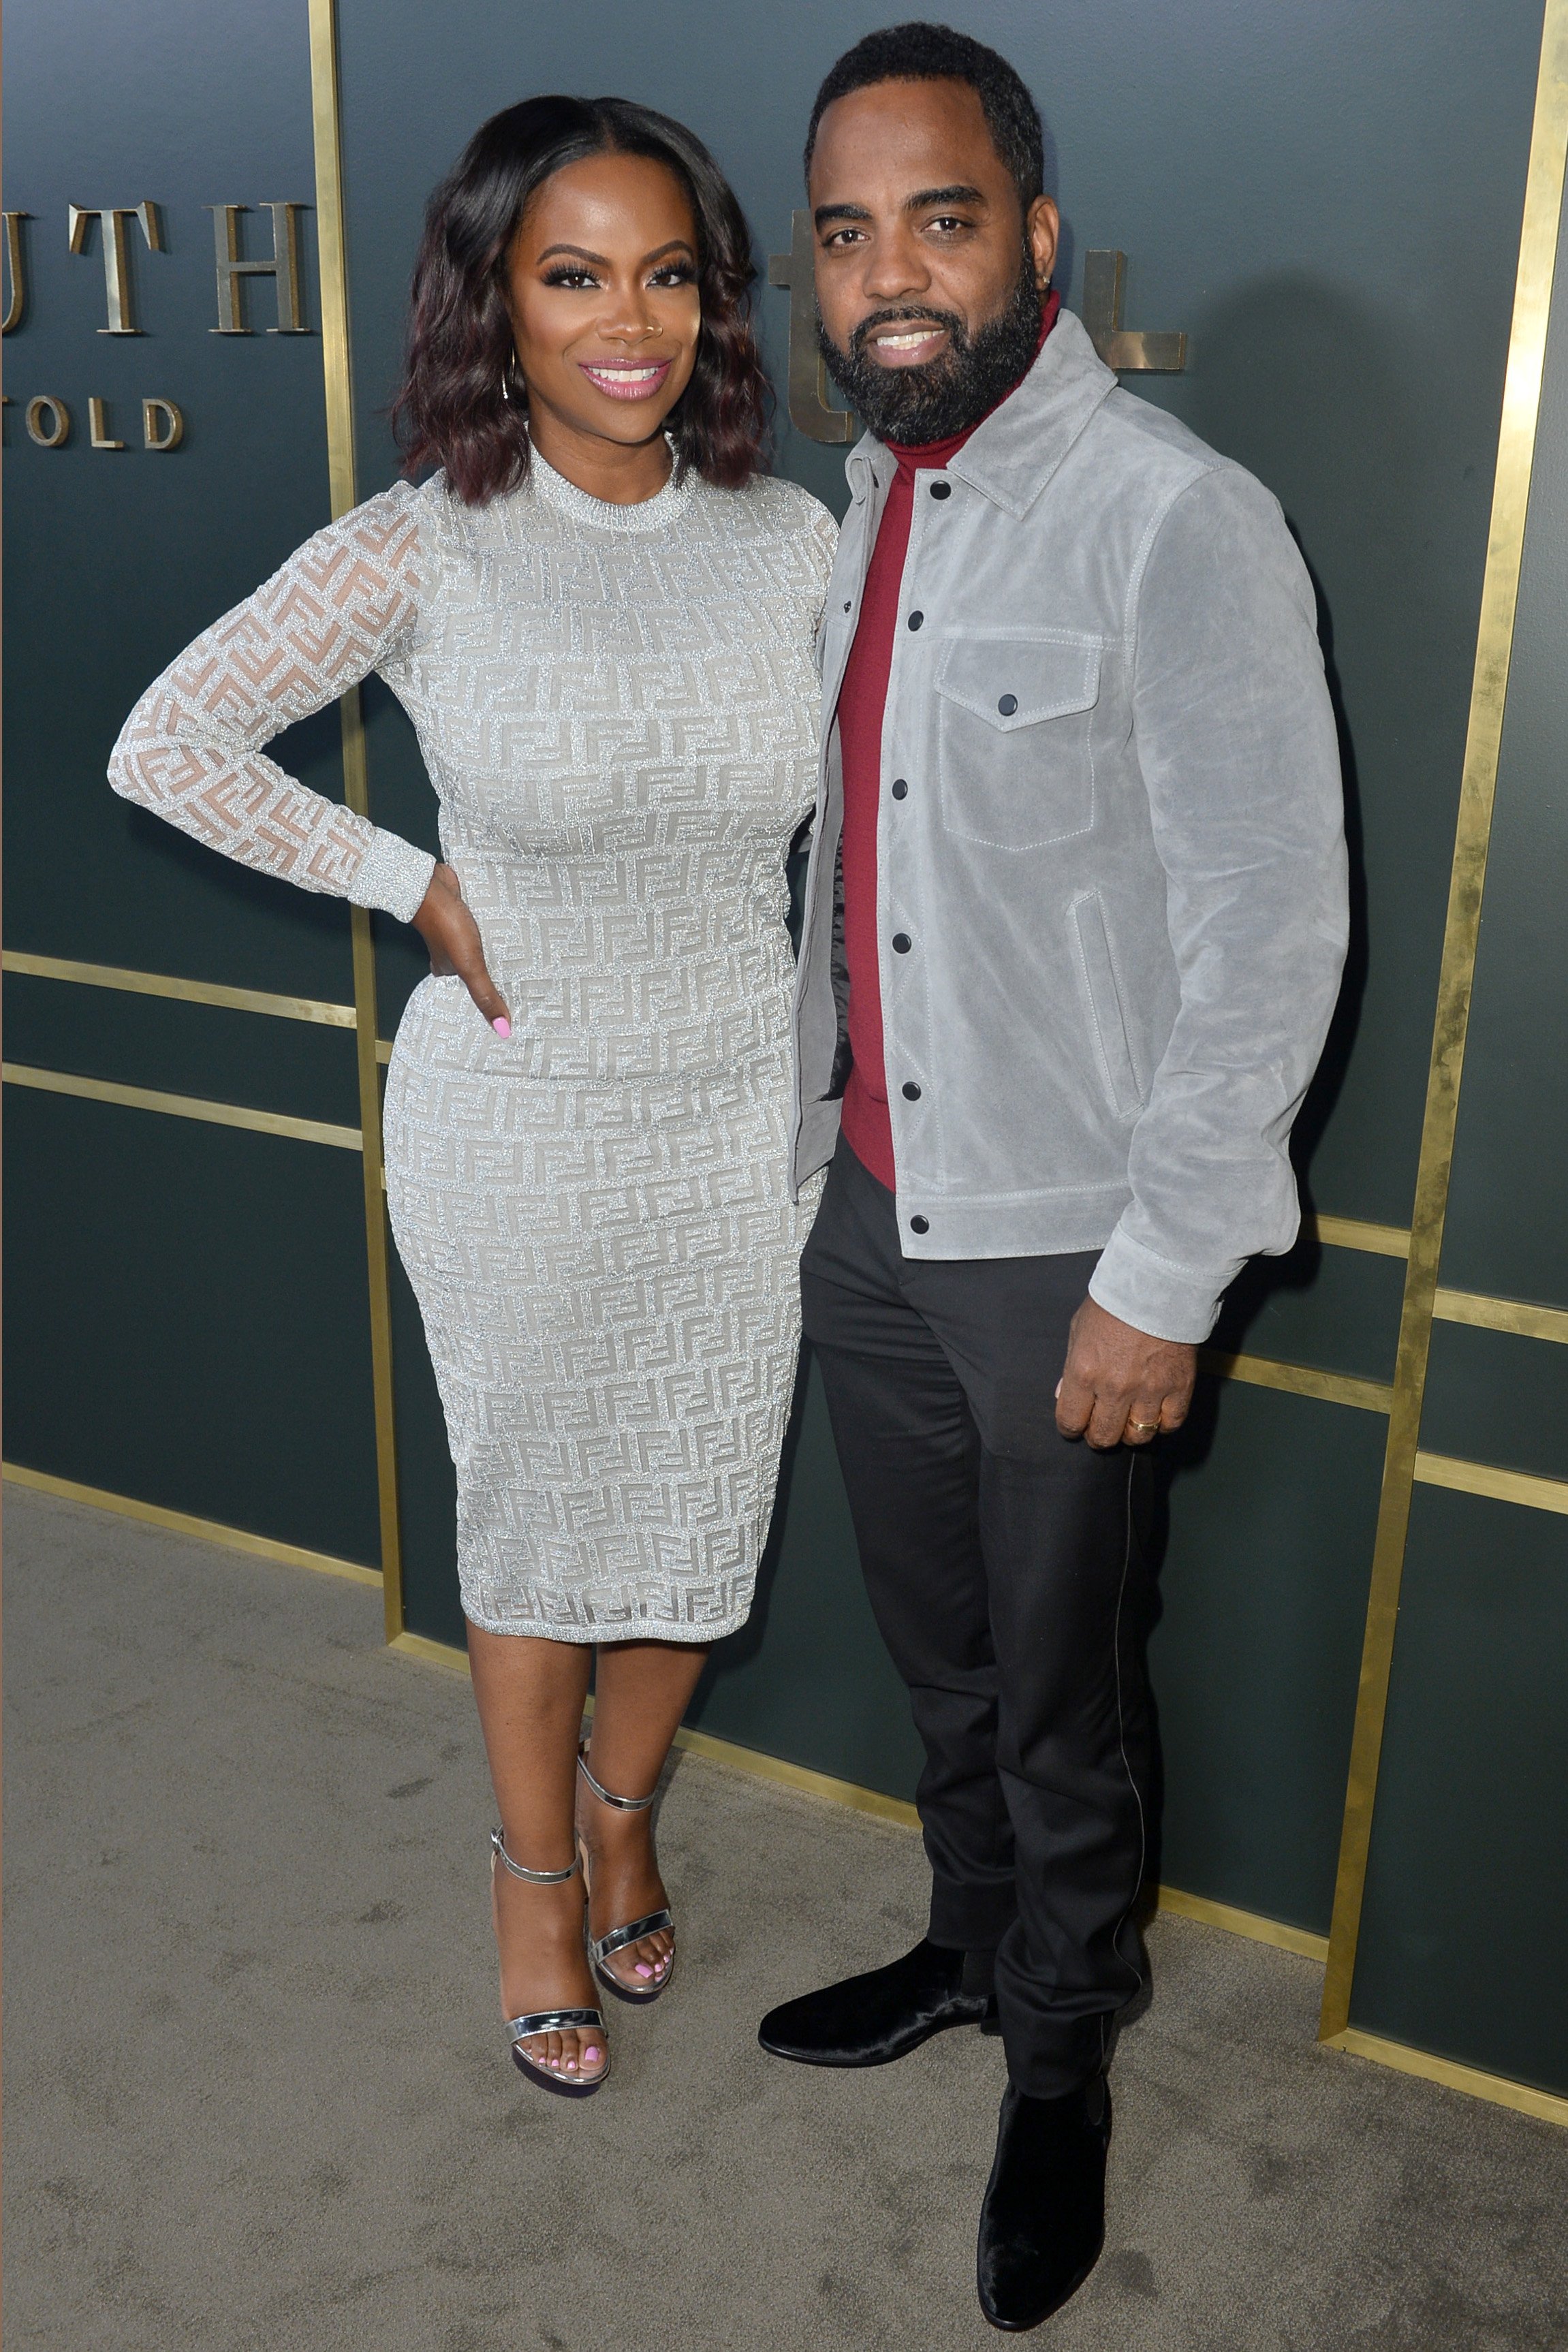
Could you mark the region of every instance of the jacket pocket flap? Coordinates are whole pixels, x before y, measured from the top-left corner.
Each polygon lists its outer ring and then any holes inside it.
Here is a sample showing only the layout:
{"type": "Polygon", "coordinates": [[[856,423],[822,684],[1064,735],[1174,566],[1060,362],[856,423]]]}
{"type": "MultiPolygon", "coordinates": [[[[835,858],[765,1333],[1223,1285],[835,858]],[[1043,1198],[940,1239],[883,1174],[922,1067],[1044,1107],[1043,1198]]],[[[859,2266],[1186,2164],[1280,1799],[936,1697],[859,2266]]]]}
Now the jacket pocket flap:
{"type": "Polygon", "coordinates": [[[1003,732],[1092,709],[1099,698],[1102,640],[1062,634],[1049,637],[952,638],[942,650],[935,680],[938,693],[1003,732]]]}

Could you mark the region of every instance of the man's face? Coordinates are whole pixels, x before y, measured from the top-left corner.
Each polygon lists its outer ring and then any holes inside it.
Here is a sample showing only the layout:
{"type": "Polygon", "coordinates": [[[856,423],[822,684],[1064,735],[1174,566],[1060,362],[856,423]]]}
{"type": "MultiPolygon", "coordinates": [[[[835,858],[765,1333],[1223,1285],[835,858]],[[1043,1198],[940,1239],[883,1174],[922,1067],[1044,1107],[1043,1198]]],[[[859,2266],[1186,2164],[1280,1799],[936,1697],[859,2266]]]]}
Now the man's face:
{"type": "Polygon", "coordinates": [[[1025,218],[1014,181],[994,147],[976,91],[963,82],[888,80],[836,100],[820,118],[807,191],[816,230],[816,286],[822,349],[830,372],[868,426],[881,438],[916,444],[946,437],[974,424],[1018,380],[1035,355],[1043,293],[1055,260],[1058,215],[1049,198],[1037,198],[1025,218]]]}

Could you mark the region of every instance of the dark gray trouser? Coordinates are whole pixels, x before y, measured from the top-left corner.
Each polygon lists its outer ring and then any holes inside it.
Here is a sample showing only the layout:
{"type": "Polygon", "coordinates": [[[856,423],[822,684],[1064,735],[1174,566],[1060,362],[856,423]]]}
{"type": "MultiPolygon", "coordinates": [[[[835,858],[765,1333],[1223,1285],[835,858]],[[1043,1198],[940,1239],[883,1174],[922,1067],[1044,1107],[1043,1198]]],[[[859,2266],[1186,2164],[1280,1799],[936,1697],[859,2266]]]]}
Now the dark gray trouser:
{"type": "Polygon", "coordinates": [[[1049,2098],[1072,2089],[1102,2063],[1112,2018],[1141,1984],[1132,1914],[1143,1871],[1150,1726],[1141,1651],[1152,1593],[1140,1526],[1148,1488],[1148,1462],[1133,1451],[1098,1452],[1057,1433],[1053,1402],[1071,1320],[1099,1254],[978,1261],[907,1261],[900,1249],[893,1197],[840,1141],[801,1268],[805,1332],[820,1364],[872,1609],[910,1696],[928,1759],[916,1793],[932,1877],[930,1939],[975,1954],[972,1982],[992,1949],[1010,2077],[1024,2092],[1049,2098]]]}

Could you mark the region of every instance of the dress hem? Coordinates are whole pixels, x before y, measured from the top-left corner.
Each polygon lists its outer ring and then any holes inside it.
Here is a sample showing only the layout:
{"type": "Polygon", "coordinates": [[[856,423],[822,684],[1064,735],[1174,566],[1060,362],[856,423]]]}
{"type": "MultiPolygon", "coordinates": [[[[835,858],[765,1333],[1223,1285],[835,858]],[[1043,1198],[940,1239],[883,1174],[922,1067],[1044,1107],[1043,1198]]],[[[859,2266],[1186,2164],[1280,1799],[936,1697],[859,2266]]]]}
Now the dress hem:
{"type": "Polygon", "coordinates": [[[661,1628],[657,1622],[642,1628],[631,1629],[574,1625],[550,1628],[531,1622],[486,1620],[474,1616],[465,1608],[465,1622],[488,1633],[499,1636],[518,1636],[605,1648],[633,1641],[658,1641],[679,1645],[707,1647],[725,1639],[746,1624],[748,1612],[715,1628],[679,1629],[661,1628]]]}

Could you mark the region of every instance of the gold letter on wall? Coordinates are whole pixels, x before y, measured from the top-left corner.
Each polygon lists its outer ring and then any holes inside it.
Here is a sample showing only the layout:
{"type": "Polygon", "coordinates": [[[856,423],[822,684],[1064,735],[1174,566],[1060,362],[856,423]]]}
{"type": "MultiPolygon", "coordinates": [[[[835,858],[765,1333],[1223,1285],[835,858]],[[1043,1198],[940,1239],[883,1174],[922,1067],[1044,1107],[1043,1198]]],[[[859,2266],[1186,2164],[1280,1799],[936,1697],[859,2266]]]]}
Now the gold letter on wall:
{"type": "Polygon", "coordinates": [[[26,292],[20,223],[30,215],[21,211],[8,211],[4,214],[5,265],[9,278],[10,293],[0,325],[0,332],[9,334],[21,323],[26,305],[26,292]]]}
{"type": "Polygon", "coordinates": [[[249,207],[235,205],[213,205],[216,267],[218,326],[210,331],[226,334],[243,334],[254,331],[244,324],[239,298],[239,280],[247,276],[274,276],[279,324],[268,333],[309,333],[302,320],[296,221],[299,204],[266,204],[273,221],[273,257],[268,260],[241,260],[238,256],[237,215],[249,207]]]}
{"type": "Polygon", "coordinates": [[[124,441],[111,437],[107,417],[107,404],[104,399],[98,397],[89,397],[90,446],[96,450],[123,450],[127,446],[124,441]]]}
{"type": "Polygon", "coordinates": [[[1118,249],[1089,249],[1085,254],[1081,320],[1104,364],[1119,372],[1184,372],[1186,341],[1185,332],[1133,331],[1121,328],[1125,255],[1118,249]]]}
{"type": "Polygon", "coordinates": [[[140,222],[149,251],[163,251],[156,205],[149,202],[135,206],[95,209],[68,205],[68,242],[71,254],[85,254],[90,225],[95,219],[102,223],[102,242],[107,299],[108,325],[97,331],[109,334],[139,334],[132,318],[125,223],[132,217],[140,222]]]}
{"type": "Polygon", "coordinates": [[[811,213],[801,209],[793,213],[791,253],[769,257],[769,284],[791,292],[787,370],[787,405],[790,421],[799,432],[820,443],[843,446],[856,437],[856,420],[851,414],[828,406],[826,371],[817,341],[814,277],[814,235],[811,213]]]}
{"type": "Polygon", "coordinates": [[[58,448],[68,439],[71,420],[68,410],[63,401],[52,395],[38,395],[28,402],[25,414],[26,426],[30,438],[38,446],[45,448],[58,448]],[[49,420],[47,430],[44,422],[46,411],[49,420]]]}
{"type": "Polygon", "coordinates": [[[142,401],[144,446],[147,451],[163,452],[176,448],[183,438],[184,422],[182,411],[173,401],[152,397],[142,401]]]}

